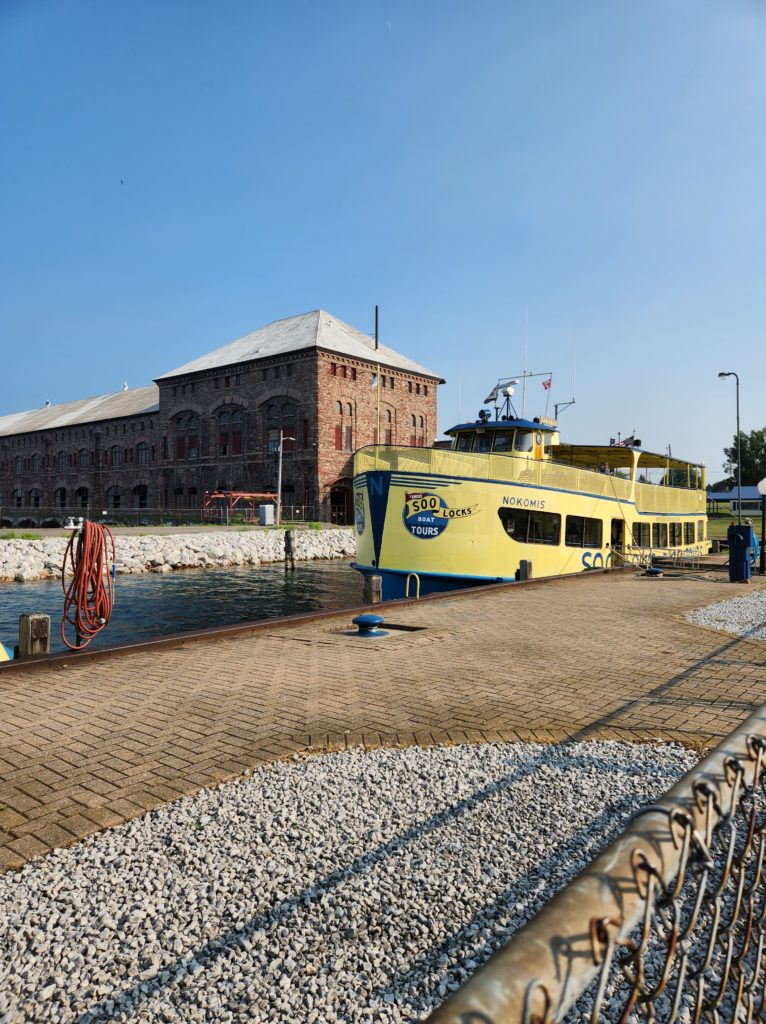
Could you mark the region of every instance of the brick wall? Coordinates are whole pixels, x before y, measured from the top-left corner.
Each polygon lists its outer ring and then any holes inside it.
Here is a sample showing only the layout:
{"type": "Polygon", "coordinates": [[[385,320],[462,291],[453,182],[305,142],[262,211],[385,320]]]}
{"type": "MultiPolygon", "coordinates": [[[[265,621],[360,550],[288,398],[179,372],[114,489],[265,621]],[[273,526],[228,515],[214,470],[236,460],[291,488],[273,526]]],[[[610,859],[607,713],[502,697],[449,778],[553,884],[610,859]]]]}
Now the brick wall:
{"type": "Polygon", "coordinates": [[[276,490],[279,429],[294,440],[283,443],[283,503],[307,507],[307,515],[351,517],[352,450],[376,442],[379,401],[381,443],[431,445],[436,437],[436,382],[427,378],[312,349],[294,354],[159,381],[160,412],[0,439],[0,503],[5,508],[15,505],[14,492],[22,491],[24,506],[81,511],[86,503],[91,510],[143,507],[178,509],[200,507],[205,490],[232,489],[259,492],[276,490]],[[87,451],[87,465],[81,465],[80,451],[87,451]]]}
{"type": "Polygon", "coordinates": [[[29,509],[80,511],[153,504],[153,484],[156,478],[158,453],[157,438],[158,417],[156,413],[104,420],[97,422],[0,438],[0,495],[3,509],[16,508],[21,500],[21,507],[29,509]]]}

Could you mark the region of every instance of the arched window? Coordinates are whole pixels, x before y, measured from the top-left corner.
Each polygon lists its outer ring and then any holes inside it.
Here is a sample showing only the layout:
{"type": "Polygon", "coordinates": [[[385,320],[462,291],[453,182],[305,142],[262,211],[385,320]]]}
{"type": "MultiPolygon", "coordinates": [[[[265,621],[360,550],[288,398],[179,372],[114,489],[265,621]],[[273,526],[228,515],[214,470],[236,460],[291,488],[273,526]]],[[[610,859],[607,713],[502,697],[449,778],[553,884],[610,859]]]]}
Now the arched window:
{"type": "Polygon", "coordinates": [[[65,470],[67,467],[67,453],[62,450],[57,453],[57,466],[58,470],[65,470]]]}
{"type": "Polygon", "coordinates": [[[353,409],[351,403],[347,403],[346,406],[346,415],[350,417],[354,416],[353,415],[353,409]]]}
{"type": "Polygon", "coordinates": [[[343,409],[342,404],[340,401],[336,402],[336,412],[338,416],[342,416],[343,414],[343,409]]]}
{"type": "Polygon", "coordinates": [[[87,487],[81,485],[75,492],[75,506],[80,509],[87,509],[89,502],[89,491],[87,487]]]}
{"type": "Polygon", "coordinates": [[[425,421],[422,415],[418,417],[411,415],[411,427],[412,431],[410,439],[410,445],[421,447],[425,446],[425,421]]]}
{"type": "Polygon", "coordinates": [[[123,497],[123,492],[121,487],[114,485],[107,489],[106,495],[107,499],[107,508],[111,510],[117,510],[122,507],[123,497]]]}
{"type": "Polygon", "coordinates": [[[110,466],[119,466],[122,461],[122,453],[121,449],[118,445],[114,445],[109,449],[110,461],[110,466]]]}
{"type": "Polygon", "coordinates": [[[87,448],[83,448],[79,450],[79,464],[80,468],[87,468],[89,464],[89,452],[87,448]]]}
{"type": "Polygon", "coordinates": [[[297,438],[297,410],[294,402],[288,400],[282,403],[281,410],[281,423],[283,438],[283,452],[289,452],[295,449],[297,438]]]}
{"type": "Polygon", "coordinates": [[[36,508],[39,508],[41,504],[41,493],[38,489],[34,488],[29,491],[29,506],[36,508]]]}
{"type": "Polygon", "coordinates": [[[242,411],[239,407],[227,406],[219,411],[217,415],[218,437],[218,446],[219,454],[225,456],[242,454],[242,411]]]}
{"type": "Polygon", "coordinates": [[[200,419],[195,413],[185,412],[180,414],[173,419],[174,445],[175,461],[181,461],[187,459],[193,460],[199,458],[200,440],[200,419]]]}
{"type": "Polygon", "coordinates": [[[144,484],[139,484],[132,488],[132,507],[135,509],[142,509],[147,508],[148,500],[148,487],[144,484]]]}
{"type": "Polygon", "coordinates": [[[40,455],[36,453],[32,456],[30,464],[32,472],[36,473],[40,471],[41,467],[41,460],[40,455]]]}
{"type": "Polygon", "coordinates": [[[385,409],[385,416],[384,435],[383,439],[385,444],[390,446],[393,442],[393,417],[391,409],[385,409]]]}
{"type": "Polygon", "coordinates": [[[66,508],[67,504],[67,489],[64,487],[59,487],[54,492],[54,506],[57,508],[66,508]]]}
{"type": "MultiPolygon", "coordinates": [[[[23,467],[23,461],[20,456],[16,456],[14,460],[14,472],[21,475],[23,467]]],[[[16,507],[21,507],[20,505],[16,507]]]]}
{"type": "Polygon", "coordinates": [[[289,452],[294,450],[297,437],[297,406],[289,399],[278,399],[267,406],[265,420],[266,443],[267,451],[274,454],[279,450],[280,428],[282,432],[283,444],[283,452],[289,452]]]}
{"type": "Polygon", "coordinates": [[[138,464],[145,465],[149,463],[149,446],[144,442],[140,442],[136,447],[136,460],[138,464]]]}
{"type": "Polygon", "coordinates": [[[23,491],[19,488],[15,488],[12,493],[12,503],[14,507],[19,508],[23,507],[23,491]]]}

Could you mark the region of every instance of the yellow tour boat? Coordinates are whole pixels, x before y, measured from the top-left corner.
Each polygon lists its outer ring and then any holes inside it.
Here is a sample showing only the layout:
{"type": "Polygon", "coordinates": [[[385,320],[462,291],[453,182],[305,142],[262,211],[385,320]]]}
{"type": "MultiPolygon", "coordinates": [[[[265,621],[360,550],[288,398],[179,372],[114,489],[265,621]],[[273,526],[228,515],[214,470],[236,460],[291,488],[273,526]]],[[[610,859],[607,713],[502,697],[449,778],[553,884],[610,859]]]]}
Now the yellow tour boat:
{"type": "Polygon", "coordinates": [[[632,562],[649,565],[654,557],[696,557],[708,551],[704,466],[666,455],[644,451],[636,438],[610,445],[562,444],[556,421],[542,417],[531,419],[515,417],[510,399],[514,389],[504,386],[505,414],[482,409],[476,422],[460,423],[446,432],[453,440],[450,448],[370,445],[354,455],[354,489],[357,560],[353,566],[365,575],[381,576],[383,600],[525,578],[557,576],[632,562]]]}

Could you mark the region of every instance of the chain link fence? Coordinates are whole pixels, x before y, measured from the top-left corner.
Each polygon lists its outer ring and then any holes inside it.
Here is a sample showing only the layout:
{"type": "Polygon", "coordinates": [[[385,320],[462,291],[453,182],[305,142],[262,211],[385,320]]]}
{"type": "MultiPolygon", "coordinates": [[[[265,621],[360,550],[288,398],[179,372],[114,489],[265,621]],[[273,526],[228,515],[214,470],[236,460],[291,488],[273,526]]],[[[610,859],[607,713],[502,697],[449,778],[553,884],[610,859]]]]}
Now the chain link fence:
{"type": "MultiPolygon", "coordinates": [[[[113,509],[69,507],[65,508],[43,508],[39,507],[19,508],[0,507],[0,528],[18,530],[64,528],[71,517],[76,520],[81,517],[110,526],[140,527],[165,526],[197,526],[214,524],[217,520],[209,509],[204,517],[202,508],[174,509],[146,508],[129,508],[113,509]]],[[[282,505],[282,524],[319,521],[319,510],[316,504],[300,505],[282,505]]],[[[257,524],[257,508],[248,518],[241,510],[236,510],[229,516],[229,524],[257,524]]],[[[222,525],[226,523],[225,513],[217,519],[222,525]]]]}
{"type": "Polygon", "coordinates": [[[620,1022],[752,1022],[766,1017],[766,882],[764,860],[766,849],[766,794],[764,784],[764,760],[766,756],[766,711],[765,707],[753,715],[656,804],[639,811],[622,835],[558,895],[429,1019],[430,1024],[544,1024],[561,1021],[620,1022]]]}

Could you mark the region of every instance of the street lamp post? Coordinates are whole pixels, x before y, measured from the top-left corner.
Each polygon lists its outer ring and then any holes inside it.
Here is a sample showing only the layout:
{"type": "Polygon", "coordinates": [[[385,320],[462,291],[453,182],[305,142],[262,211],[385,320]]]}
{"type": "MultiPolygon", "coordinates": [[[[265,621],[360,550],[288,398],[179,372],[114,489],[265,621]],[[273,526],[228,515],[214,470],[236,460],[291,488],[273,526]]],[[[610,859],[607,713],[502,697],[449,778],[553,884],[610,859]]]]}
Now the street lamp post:
{"type": "Polygon", "coordinates": [[[759,574],[766,575],[766,477],[756,485],[761,496],[762,512],[759,569],[759,574]]]}
{"type": "Polygon", "coordinates": [[[738,525],[742,524],[741,507],[741,448],[740,425],[739,398],[739,375],[735,372],[719,372],[718,377],[723,378],[733,376],[736,381],[736,421],[737,443],[737,483],[738,505],[738,525]]]}
{"type": "Polygon", "coordinates": [[[283,443],[286,441],[295,441],[295,437],[285,437],[280,427],[278,454],[278,468],[277,491],[276,514],[276,526],[280,525],[281,521],[282,501],[282,475],[283,443]]]}

